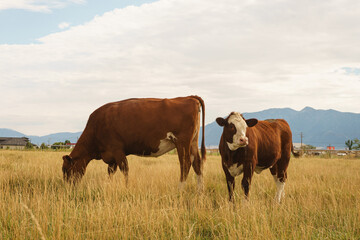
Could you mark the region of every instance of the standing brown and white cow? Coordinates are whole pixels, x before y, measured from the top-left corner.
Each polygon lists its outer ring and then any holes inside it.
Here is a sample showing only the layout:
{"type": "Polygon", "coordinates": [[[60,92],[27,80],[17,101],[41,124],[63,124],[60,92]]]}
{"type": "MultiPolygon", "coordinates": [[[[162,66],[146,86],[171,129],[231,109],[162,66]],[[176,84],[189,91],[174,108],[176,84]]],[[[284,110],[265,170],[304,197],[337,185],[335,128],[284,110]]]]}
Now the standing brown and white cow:
{"type": "Polygon", "coordinates": [[[117,165],[124,174],[127,184],[128,174],[128,162],[126,156],[130,154],[141,156],[157,157],[166,153],[175,148],[177,149],[180,165],[181,172],[180,179],[180,187],[183,186],[187,178],[191,164],[198,177],[198,186],[202,189],[202,170],[206,152],[204,141],[204,124],[205,108],[203,100],[197,96],[189,96],[170,99],[145,98],[141,99],[130,99],[117,102],[109,103],[95,110],[90,116],[86,126],[75,147],[72,152],[68,155],[63,156],[63,165],[62,169],[65,180],[71,181],[78,180],[82,177],[89,162],[93,159],[101,159],[109,165],[108,170],[110,174],[115,173],[117,165]],[[202,134],[201,153],[202,157],[200,158],[198,147],[198,140],[200,125],[200,111],[202,108],[202,134]]]}
{"type": "Polygon", "coordinates": [[[278,203],[285,194],[284,188],[287,175],[287,169],[292,151],[295,156],[300,156],[293,151],[292,138],[292,134],[288,123],[282,119],[276,119],[261,121],[254,119],[249,119],[245,120],[241,114],[233,111],[226,119],[220,117],[215,120],[224,129],[220,140],[219,149],[222,159],[222,165],[226,178],[229,195],[229,200],[233,202],[233,195],[235,184],[234,178],[243,172],[243,178],[241,183],[247,200],[251,182],[254,172],[259,173],[265,169],[269,168],[277,186],[277,191],[275,199],[278,203]]]}

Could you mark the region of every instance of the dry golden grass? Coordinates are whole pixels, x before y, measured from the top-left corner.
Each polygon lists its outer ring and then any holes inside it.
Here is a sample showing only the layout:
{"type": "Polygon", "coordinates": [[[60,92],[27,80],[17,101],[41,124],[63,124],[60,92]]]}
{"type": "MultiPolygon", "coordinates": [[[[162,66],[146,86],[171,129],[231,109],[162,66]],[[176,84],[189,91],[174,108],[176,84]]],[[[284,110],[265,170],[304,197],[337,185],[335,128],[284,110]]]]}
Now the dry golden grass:
{"type": "Polygon", "coordinates": [[[280,206],[273,201],[276,187],[268,170],[254,176],[250,192],[250,200],[247,205],[242,202],[241,178],[237,176],[235,205],[229,204],[224,175],[221,168],[220,156],[209,156],[204,169],[205,192],[197,195],[195,173],[191,170],[185,191],[180,193],[178,189],[179,165],[176,155],[167,155],[157,158],[142,158],[129,156],[129,187],[125,187],[123,175],[118,171],[111,181],[107,175],[107,165],[100,161],[91,161],[82,182],[74,188],[63,182],[61,168],[62,163],[61,156],[65,153],[57,152],[21,151],[1,150],[0,155],[0,239],[263,239],[360,239],[360,159],[334,159],[308,158],[292,159],[289,168],[285,200],[280,206]]]}

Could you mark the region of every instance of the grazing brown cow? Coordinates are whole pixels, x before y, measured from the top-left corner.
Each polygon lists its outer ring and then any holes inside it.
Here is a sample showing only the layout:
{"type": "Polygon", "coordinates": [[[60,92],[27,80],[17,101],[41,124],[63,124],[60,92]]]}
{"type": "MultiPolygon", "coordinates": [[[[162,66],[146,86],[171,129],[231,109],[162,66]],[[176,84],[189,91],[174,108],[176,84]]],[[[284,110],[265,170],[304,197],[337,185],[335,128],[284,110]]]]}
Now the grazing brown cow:
{"type": "Polygon", "coordinates": [[[233,202],[233,193],[235,185],[234,178],[243,172],[243,178],[241,183],[247,200],[252,177],[254,172],[259,173],[265,169],[269,168],[273,176],[277,186],[277,192],[275,198],[277,202],[281,202],[281,197],[285,195],[284,189],[285,181],[287,177],[287,168],[289,163],[291,152],[298,157],[299,155],[293,151],[292,138],[292,134],[288,123],[282,119],[277,119],[261,121],[254,119],[245,120],[241,114],[233,111],[226,119],[220,117],[215,120],[224,129],[220,140],[219,149],[222,159],[222,165],[226,178],[229,195],[229,200],[233,202]]]}
{"type": "Polygon", "coordinates": [[[166,153],[175,148],[177,149],[180,165],[181,172],[180,179],[180,187],[183,186],[187,178],[191,164],[198,177],[198,187],[202,189],[202,170],[206,152],[204,141],[204,124],[205,108],[203,100],[197,96],[189,96],[170,99],[157,99],[153,98],[131,99],[106,104],[93,112],[90,116],[86,126],[75,147],[72,152],[68,155],[63,156],[63,165],[62,169],[65,180],[72,181],[80,179],[84,174],[88,163],[93,159],[102,159],[105,163],[109,164],[108,170],[110,174],[115,173],[117,165],[125,175],[126,183],[128,178],[128,164],[126,156],[130,154],[141,156],[157,157],[166,153]],[[198,147],[198,140],[200,125],[200,113],[202,107],[202,134],[201,153],[202,157],[200,158],[198,147]]]}

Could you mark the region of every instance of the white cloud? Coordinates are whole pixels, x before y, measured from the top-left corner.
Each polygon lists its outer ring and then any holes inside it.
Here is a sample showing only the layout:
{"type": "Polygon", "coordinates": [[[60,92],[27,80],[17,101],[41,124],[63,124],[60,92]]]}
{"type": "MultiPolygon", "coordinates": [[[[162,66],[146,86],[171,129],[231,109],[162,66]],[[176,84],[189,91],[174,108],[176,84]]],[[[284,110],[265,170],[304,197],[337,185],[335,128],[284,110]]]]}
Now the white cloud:
{"type": "Polygon", "coordinates": [[[251,112],[273,107],[291,107],[299,110],[305,106],[359,112],[355,102],[359,102],[360,80],[358,75],[344,74],[344,67],[358,69],[360,50],[357,46],[360,39],[360,29],[354,24],[360,22],[360,1],[254,1],[240,2],[236,0],[217,1],[213,0],[200,1],[186,0],[163,0],[150,4],[111,11],[83,25],[43,37],[38,45],[0,45],[0,88],[9,103],[2,106],[0,127],[7,127],[30,134],[42,134],[61,131],[78,131],[82,130],[90,113],[104,103],[133,97],[171,97],[196,94],[202,96],[206,102],[207,122],[211,122],[218,116],[225,116],[231,111],[251,112]],[[23,119],[22,125],[12,125],[9,119],[23,119]]]}
{"type": "Polygon", "coordinates": [[[63,8],[70,4],[83,4],[87,1],[85,0],[1,0],[0,5],[0,12],[1,10],[12,9],[20,9],[37,12],[51,12],[51,9],[59,8],[63,8]]]}
{"type": "Polygon", "coordinates": [[[67,22],[63,22],[61,23],[57,26],[61,29],[65,29],[69,27],[70,25],[71,24],[67,22]]]}

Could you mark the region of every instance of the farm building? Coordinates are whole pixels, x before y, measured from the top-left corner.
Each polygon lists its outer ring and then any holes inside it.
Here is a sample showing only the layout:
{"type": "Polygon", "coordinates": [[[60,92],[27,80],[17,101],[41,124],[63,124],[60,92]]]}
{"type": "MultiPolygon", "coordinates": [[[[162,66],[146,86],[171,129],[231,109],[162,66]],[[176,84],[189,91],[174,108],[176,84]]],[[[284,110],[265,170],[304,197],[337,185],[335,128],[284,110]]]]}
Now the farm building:
{"type": "Polygon", "coordinates": [[[302,148],[306,148],[307,144],[301,143],[293,143],[293,146],[295,150],[300,150],[302,148]]]}
{"type": "Polygon", "coordinates": [[[0,137],[0,149],[24,149],[26,145],[29,141],[29,139],[25,137],[18,138],[14,137],[0,137]]]}
{"type": "Polygon", "coordinates": [[[325,148],[328,150],[335,150],[335,147],[330,145],[325,148]]]}

